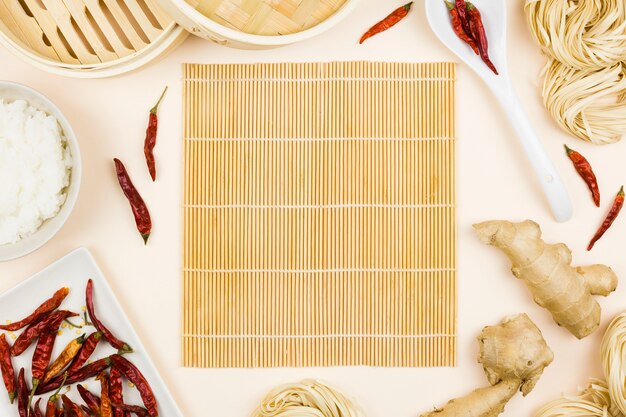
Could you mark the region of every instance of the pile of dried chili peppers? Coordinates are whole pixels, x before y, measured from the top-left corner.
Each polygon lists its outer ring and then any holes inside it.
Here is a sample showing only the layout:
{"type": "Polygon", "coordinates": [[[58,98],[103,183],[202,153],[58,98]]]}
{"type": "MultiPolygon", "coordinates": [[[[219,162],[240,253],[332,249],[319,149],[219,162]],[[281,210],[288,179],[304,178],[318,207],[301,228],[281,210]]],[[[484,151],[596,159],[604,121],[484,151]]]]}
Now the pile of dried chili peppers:
{"type": "MultiPolygon", "coordinates": [[[[583,155],[565,145],[564,146],[568,157],[573,164],[576,171],[583,180],[591,193],[594,204],[600,208],[600,192],[598,182],[595,174],[589,161],[583,155]]],[[[608,230],[617,218],[624,205],[624,199],[625,195],[623,185],[617,194],[609,211],[605,219],[591,240],[588,245],[587,249],[589,252],[608,230]]]]}
{"type": "Polygon", "coordinates": [[[490,58],[488,50],[488,41],[480,11],[471,3],[464,0],[456,0],[456,3],[445,0],[444,1],[449,11],[454,32],[463,41],[470,46],[475,53],[480,56],[484,63],[498,76],[498,71],[490,58]]]}
{"type": "Polygon", "coordinates": [[[69,288],[62,288],[42,304],[29,316],[19,321],[0,327],[16,340],[12,346],[7,339],[6,333],[0,334],[0,370],[11,404],[16,402],[19,417],[128,417],[133,414],[142,417],[159,417],[158,404],[152,388],[139,369],[124,356],[133,352],[131,347],[112,333],[97,316],[94,304],[93,282],[89,279],[86,290],[86,309],[85,322],[81,327],[71,323],[68,319],[79,315],[59,308],[69,292],[69,288]],[[89,325],[96,329],[88,335],[84,334],[71,341],[53,361],[52,354],[57,337],[65,321],[67,325],[83,328],[89,325]],[[100,384],[99,396],[82,385],[76,386],[82,404],[61,393],[61,388],[82,383],[94,377],[100,384]],[[23,367],[17,373],[13,363],[13,358],[21,355],[32,345],[36,345],[32,358],[30,382],[23,367]],[[144,406],[124,404],[123,383],[124,379],[137,388],[144,406]],[[92,359],[92,355],[101,341],[105,341],[118,352],[99,359],[92,359]],[[33,404],[34,397],[52,393],[44,402],[44,409],[41,408],[42,398],[38,398],[33,404]],[[15,338],[14,332],[23,331],[15,338]]]}

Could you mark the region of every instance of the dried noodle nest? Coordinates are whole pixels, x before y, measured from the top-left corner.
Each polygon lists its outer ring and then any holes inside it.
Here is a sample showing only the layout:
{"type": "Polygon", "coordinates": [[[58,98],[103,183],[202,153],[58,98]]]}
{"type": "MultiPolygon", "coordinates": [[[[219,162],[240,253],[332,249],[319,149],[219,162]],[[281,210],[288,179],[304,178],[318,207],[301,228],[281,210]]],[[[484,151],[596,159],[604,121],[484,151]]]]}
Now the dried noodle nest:
{"type": "Polygon", "coordinates": [[[338,391],[318,381],[307,380],[300,383],[290,384],[277,388],[268,394],[262,403],[252,415],[252,417],[363,417],[362,412],[350,399],[338,391]]]}
{"type": "Polygon", "coordinates": [[[603,337],[600,353],[606,381],[592,380],[588,388],[578,396],[566,396],[547,404],[535,413],[533,417],[626,417],[626,313],[622,313],[613,320],[603,337]]]}
{"type": "Polygon", "coordinates": [[[626,132],[626,71],[623,65],[619,64],[597,71],[588,73],[570,68],[558,61],[553,60],[546,66],[543,90],[544,105],[561,127],[582,139],[597,144],[607,144],[619,141],[626,132]]]}
{"type": "Polygon", "coordinates": [[[565,130],[582,139],[597,144],[617,143],[626,133],[626,91],[624,66],[626,62],[626,2],[622,0],[526,0],[525,8],[530,28],[535,40],[550,59],[546,69],[543,92],[544,104],[558,124],[565,130]]]}
{"type": "Polygon", "coordinates": [[[604,335],[601,347],[601,352],[602,362],[610,396],[614,403],[618,407],[622,414],[626,415],[626,313],[623,313],[614,319],[604,335]]]}
{"type": "Polygon", "coordinates": [[[547,404],[535,413],[533,417],[622,417],[622,415],[612,402],[605,382],[598,380],[592,380],[588,387],[578,396],[566,396],[547,404]]]}
{"type": "Polygon", "coordinates": [[[547,55],[574,69],[593,71],[601,68],[610,67],[626,60],[626,3],[622,0],[527,0],[525,6],[531,30],[536,41],[547,55]]]}

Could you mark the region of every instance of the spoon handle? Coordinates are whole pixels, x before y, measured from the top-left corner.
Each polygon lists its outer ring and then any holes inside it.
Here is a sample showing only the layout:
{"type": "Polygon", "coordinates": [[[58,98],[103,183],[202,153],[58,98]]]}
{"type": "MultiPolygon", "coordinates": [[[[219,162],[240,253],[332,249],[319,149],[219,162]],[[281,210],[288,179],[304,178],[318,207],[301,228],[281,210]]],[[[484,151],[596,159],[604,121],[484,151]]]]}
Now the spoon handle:
{"type": "Polygon", "coordinates": [[[533,168],[554,215],[555,219],[559,222],[566,222],[572,217],[572,205],[566,189],[556,169],[549,158],[540,140],[536,134],[511,85],[507,83],[507,88],[494,88],[493,92],[500,102],[516,132],[519,140],[533,168]]]}

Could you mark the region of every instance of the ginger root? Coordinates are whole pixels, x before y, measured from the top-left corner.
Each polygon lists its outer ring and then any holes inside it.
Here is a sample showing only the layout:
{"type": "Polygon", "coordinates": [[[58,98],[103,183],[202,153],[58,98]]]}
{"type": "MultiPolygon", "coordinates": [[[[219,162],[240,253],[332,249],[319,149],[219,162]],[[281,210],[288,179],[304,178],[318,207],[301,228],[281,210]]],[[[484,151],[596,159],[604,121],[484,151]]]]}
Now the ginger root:
{"type": "Polygon", "coordinates": [[[422,414],[421,417],[495,417],[502,413],[507,403],[519,389],[525,397],[534,387],[545,367],[553,361],[553,354],[544,339],[540,331],[525,313],[505,318],[499,325],[485,327],[478,339],[480,346],[480,355],[478,361],[482,364],[491,386],[478,389],[464,397],[450,401],[441,409],[422,414]]]}
{"type": "Polygon", "coordinates": [[[512,264],[512,273],[518,278],[523,280],[530,290],[536,303],[550,311],[556,323],[564,327],[579,339],[586,337],[596,329],[600,322],[601,308],[592,295],[607,296],[617,288],[617,277],[610,267],[603,265],[594,265],[575,268],[571,267],[571,252],[565,244],[546,244],[541,238],[541,230],[538,224],[529,220],[519,223],[505,221],[490,221],[474,225],[477,235],[483,242],[501,249],[508,257],[512,264]]]}

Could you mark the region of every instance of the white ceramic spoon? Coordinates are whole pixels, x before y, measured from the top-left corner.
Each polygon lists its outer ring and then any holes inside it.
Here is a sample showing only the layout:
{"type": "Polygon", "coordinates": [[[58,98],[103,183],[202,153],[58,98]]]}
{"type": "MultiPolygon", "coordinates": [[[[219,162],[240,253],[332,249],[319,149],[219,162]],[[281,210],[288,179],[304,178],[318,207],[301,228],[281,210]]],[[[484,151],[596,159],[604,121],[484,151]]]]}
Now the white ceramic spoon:
{"type": "Polygon", "coordinates": [[[518,100],[509,77],[506,56],[506,23],[507,17],[506,0],[472,0],[482,14],[489,43],[489,51],[491,58],[501,75],[495,75],[471,49],[468,45],[459,39],[453,31],[448,10],[443,0],[425,0],[427,18],[434,32],[440,40],[483,79],[503,107],[516,131],[522,146],[537,176],[557,221],[564,222],[570,219],[572,215],[572,207],[567,191],[556,170],[546,153],[528,118],[518,100]]]}

